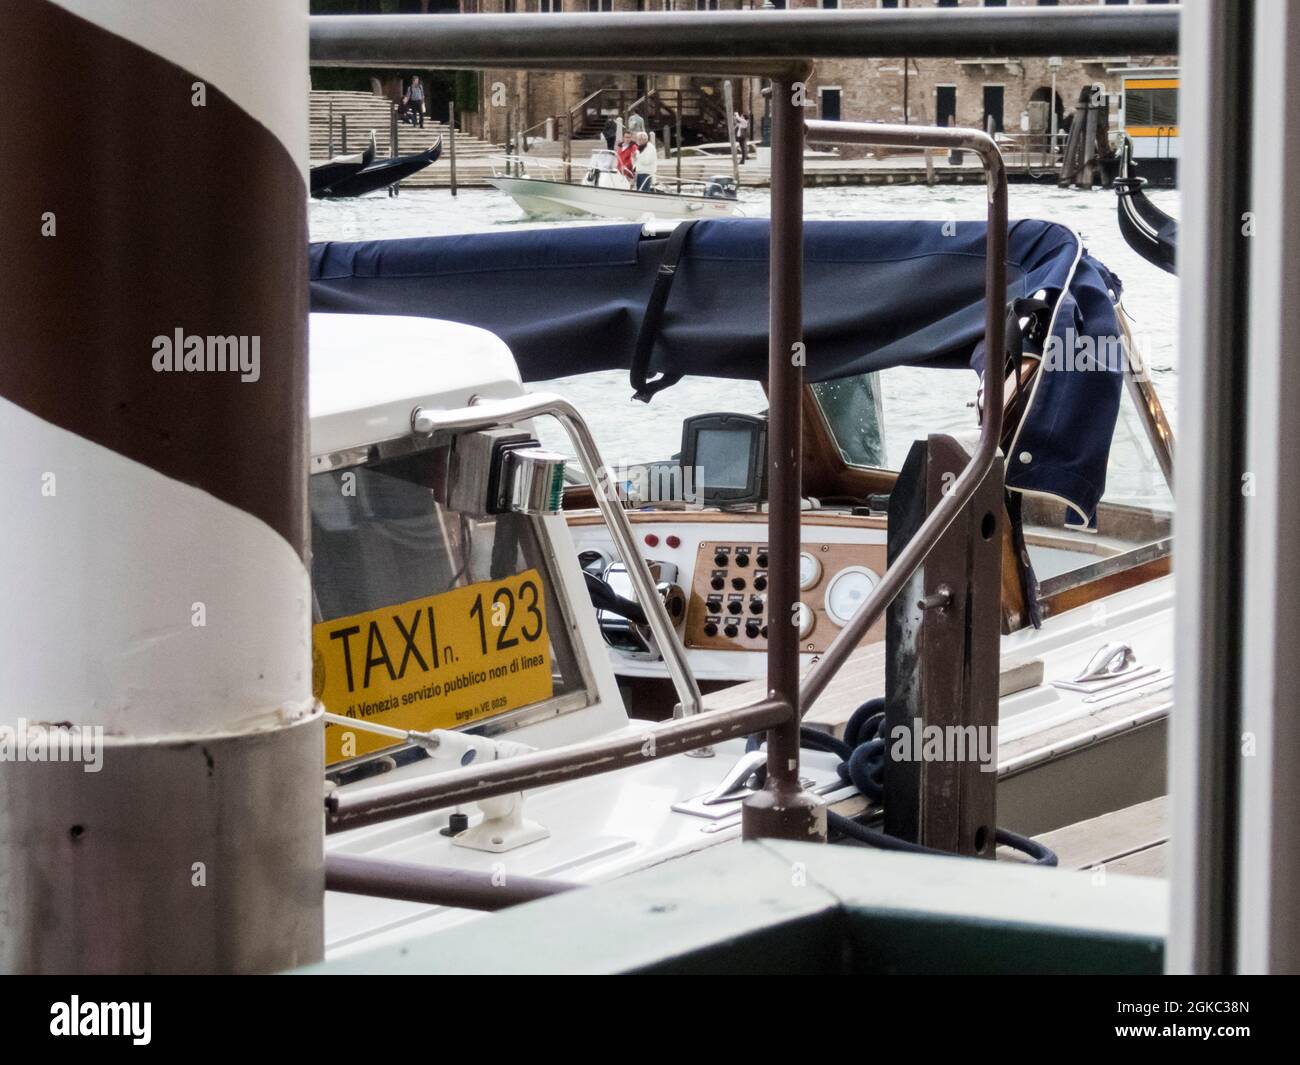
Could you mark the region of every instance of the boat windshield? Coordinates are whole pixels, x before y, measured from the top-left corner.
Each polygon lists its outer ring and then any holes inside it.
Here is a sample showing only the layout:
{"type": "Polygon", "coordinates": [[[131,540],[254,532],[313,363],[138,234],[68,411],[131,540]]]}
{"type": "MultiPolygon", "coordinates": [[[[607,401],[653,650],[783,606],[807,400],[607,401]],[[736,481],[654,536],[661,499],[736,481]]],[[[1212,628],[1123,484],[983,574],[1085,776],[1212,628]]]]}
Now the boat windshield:
{"type": "Polygon", "coordinates": [[[832,435],[845,463],[851,466],[881,468],[887,465],[880,373],[871,373],[814,384],[812,390],[817,402],[831,429],[832,435]]]}
{"type": "Polygon", "coordinates": [[[913,442],[934,433],[950,433],[960,438],[977,429],[974,407],[978,378],[969,370],[941,370],[930,368],[898,367],[879,372],[862,374],[813,385],[812,390],[846,465],[895,471],[900,469],[913,442]]]}
{"type": "MultiPolygon", "coordinates": [[[[548,714],[587,706],[584,666],[570,638],[571,628],[536,519],[512,513],[486,517],[460,513],[436,502],[446,466],[446,449],[440,449],[312,475],[309,491],[313,552],[313,688],[329,712],[404,729],[452,728],[533,718],[532,709],[548,714]]],[[[347,747],[344,726],[327,728],[327,762],[341,761],[393,746],[394,739],[358,729],[347,747]]]]}
{"type": "MultiPolygon", "coordinates": [[[[1108,458],[1105,491],[1091,523],[1060,501],[1043,497],[1026,497],[1024,511],[1026,545],[1038,579],[1045,582],[1140,549],[1166,551],[1172,525],[1173,497],[1130,391],[1124,392],[1108,458]]],[[[977,381],[971,372],[900,367],[813,386],[813,390],[845,462],[854,467],[899,470],[913,441],[935,432],[949,433],[967,442],[977,431],[975,405],[977,381]]]]}
{"type": "MultiPolygon", "coordinates": [[[[760,382],[688,375],[648,405],[632,399],[626,371],[608,371],[557,378],[527,386],[538,391],[554,391],[570,399],[584,415],[606,465],[614,470],[671,459],[681,451],[683,419],[696,414],[727,412],[761,415],[767,408],[767,400],[760,382]]],[[[538,419],[532,428],[545,447],[571,457],[575,454],[567,435],[553,419],[538,419]]],[[[575,479],[582,475],[576,460],[567,470],[575,479]]]]}

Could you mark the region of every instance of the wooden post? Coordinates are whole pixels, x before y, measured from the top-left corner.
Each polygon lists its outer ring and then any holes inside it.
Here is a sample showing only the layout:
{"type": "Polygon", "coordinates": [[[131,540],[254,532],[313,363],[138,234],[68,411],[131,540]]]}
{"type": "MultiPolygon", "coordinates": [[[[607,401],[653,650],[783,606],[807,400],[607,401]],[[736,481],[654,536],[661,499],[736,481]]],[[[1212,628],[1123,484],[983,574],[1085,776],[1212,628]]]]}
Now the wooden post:
{"type": "Polygon", "coordinates": [[[505,160],[507,176],[514,176],[514,163],[512,157],[513,142],[512,137],[512,114],[511,109],[507,107],[505,110],[505,135],[504,140],[506,160],[505,160]]]}
{"type": "Polygon", "coordinates": [[[564,166],[565,183],[571,182],[571,157],[573,122],[573,116],[570,111],[565,117],[563,124],[563,136],[562,155],[564,166]]]}
{"type": "Polygon", "coordinates": [[[333,114],[333,102],[331,98],[328,104],[327,119],[327,151],[326,158],[332,158],[334,154],[334,137],[333,114]]]}
{"type": "Polygon", "coordinates": [[[453,197],[458,196],[456,161],[456,131],[455,127],[456,115],[455,102],[449,102],[448,109],[448,144],[450,171],[450,190],[453,197]]]}
{"type": "Polygon", "coordinates": [[[390,120],[389,125],[390,147],[389,156],[391,158],[396,156],[399,136],[399,127],[396,103],[390,103],[390,120]]]}
{"type": "Polygon", "coordinates": [[[677,99],[677,106],[675,116],[675,144],[677,149],[676,166],[677,193],[681,194],[682,182],[682,161],[681,157],[682,143],[681,115],[682,103],[682,95],[679,89],[677,99]]]}
{"type": "Polygon", "coordinates": [[[0,588],[7,613],[0,660],[0,973],[278,973],[323,957],[322,760],[325,724],[313,695],[308,501],[307,200],[302,154],[303,116],[288,106],[308,89],[304,4],[224,4],[144,5],[132,0],[99,0],[93,5],[13,2],[0,6],[0,131],[22,149],[22,166],[0,167],[0,292],[23,294],[22,314],[0,312],[4,407],[0,420],[0,496],[4,501],[0,588]],[[75,105],[49,120],[70,69],[112,73],[94,80],[98,111],[121,121],[111,138],[98,135],[98,115],[75,105]],[[89,200],[74,155],[99,174],[116,174],[123,159],[150,159],[166,181],[114,181],[89,200]],[[221,365],[176,373],[204,334],[222,335],[221,365]],[[209,161],[233,150],[251,181],[213,180],[209,161]],[[62,351],[77,353],[90,388],[62,372],[62,351]],[[256,39],[259,67],[252,78],[238,44],[256,39]],[[184,32],[141,14],[145,8],[185,18],[184,32]],[[64,280],[89,262],[101,270],[75,287],[64,280]],[[208,90],[206,113],[191,106],[197,77],[208,90]],[[117,286],[148,298],[113,301],[117,286]]]}
{"type": "Polygon", "coordinates": [[[514,110],[514,129],[516,165],[516,176],[522,176],[524,164],[522,158],[526,141],[523,129],[523,117],[520,113],[518,106],[514,110]]]}
{"type": "Polygon", "coordinates": [[[728,79],[724,82],[724,104],[726,115],[726,122],[732,167],[733,177],[738,190],[740,180],[737,144],[733,100],[734,93],[732,80],[728,79]]]}
{"type": "MultiPolygon", "coordinates": [[[[1000,628],[1002,479],[997,469],[991,472],[886,612],[886,692],[885,831],[898,838],[955,853],[992,859],[995,853],[996,777],[995,773],[1000,628]],[[936,752],[925,750],[932,734],[962,738],[936,752]]],[[[936,435],[914,443],[890,498],[888,550],[892,563],[968,461],[967,452],[948,436],[936,435]]]]}
{"type": "Polygon", "coordinates": [[[347,116],[346,113],[341,116],[341,154],[347,154],[347,116]]]}

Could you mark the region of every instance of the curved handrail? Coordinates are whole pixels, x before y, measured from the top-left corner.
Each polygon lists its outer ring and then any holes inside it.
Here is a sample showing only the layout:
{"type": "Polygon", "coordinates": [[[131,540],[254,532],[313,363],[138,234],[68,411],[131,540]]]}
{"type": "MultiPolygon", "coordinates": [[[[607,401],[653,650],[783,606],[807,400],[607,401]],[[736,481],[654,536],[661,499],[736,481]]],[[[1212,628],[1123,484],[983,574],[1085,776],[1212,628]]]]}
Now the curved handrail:
{"type": "Polygon", "coordinates": [[[1003,355],[1005,348],[1007,213],[1007,187],[1005,166],[994,139],[982,131],[944,127],[927,127],[818,121],[806,122],[808,143],[963,149],[977,153],[985,166],[988,185],[988,212],[985,284],[986,320],[983,377],[984,411],[977,447],[956,481],[931,512],[880,581],[800,685],[799,707],[804,715],[867,632],[909,580],[974,493],[997,459],[1002,421],[1003,355]]]}
{"type": "Polygon", "coordinates": [[[635,536],[600,456],[594,438],[580,413],[568,400],[554,393],[536,392],[513,398],[475,401],[470,407],[448,410],[417,408],[412,417],[413,429],[418,433],[482,429],[513,425],[521,421],[544,415],[554,417],[566,431],[592,487],[599,508],[605,520],[676,689],[682,716],[692,716],[702,712],[702,695],[691,670],[684,650],[651,574],[636,545],[635,536]]]}

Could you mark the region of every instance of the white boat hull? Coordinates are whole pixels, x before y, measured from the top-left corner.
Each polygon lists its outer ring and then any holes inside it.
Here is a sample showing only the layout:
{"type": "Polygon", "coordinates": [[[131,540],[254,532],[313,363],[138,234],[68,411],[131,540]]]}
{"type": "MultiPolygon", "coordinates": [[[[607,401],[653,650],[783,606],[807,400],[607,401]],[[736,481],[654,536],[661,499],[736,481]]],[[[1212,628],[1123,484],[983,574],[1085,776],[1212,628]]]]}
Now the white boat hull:
{"type": "Polygon", "coordinates": [[[530,215],[554,217],[591,215],[640,221],[647,218],[670,218],[674,219],[730,217],[740,214],[739,204],[735,200],[579,185],[528,177],[497,177],[489,178],[492,185],[511,196],[530,215]]]}

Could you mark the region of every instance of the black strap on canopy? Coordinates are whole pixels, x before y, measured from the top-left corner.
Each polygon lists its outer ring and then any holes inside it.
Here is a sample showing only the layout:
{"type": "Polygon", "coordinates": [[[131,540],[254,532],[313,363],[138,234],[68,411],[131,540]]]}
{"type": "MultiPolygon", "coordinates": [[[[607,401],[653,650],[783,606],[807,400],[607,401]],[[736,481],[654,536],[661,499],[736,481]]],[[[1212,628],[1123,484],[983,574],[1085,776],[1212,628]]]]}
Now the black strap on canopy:
{"type": "MultiPolygon", "coordinates": [[[[1015,383],[1015,391],[1007,403],[1004,413],[1005,423],[1001,445],[1005,452],[1025,411],[1026,398],[1022,389],[1021,365],[1027,340],[1040,349],[1049,334],[1052,309],[1050,304],[1038,298],[1022,297],[1010,302],[1006,327],[1006,371],[1015,383]]],[[[1041,628],[1042,616],[1038,593],[1038,583],[1026,544],[1022,514],[1022,497],[1019,492],[1007,490],[1005,499],[1017,571],[1028,620],[1035,629],[1041,628]]]]}
{"type": "Polygon", "coordinates": [[[668,236],[650,297],[637,334],[630,370],[630,379],[635,399],[648,404],[656,393],[677,383],[683,374],[662,374],[651,382],[647,380],[650,361],[677,268],[687,237],[696,222],[692,220],[678,224],[668,236]]]}

